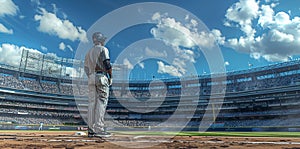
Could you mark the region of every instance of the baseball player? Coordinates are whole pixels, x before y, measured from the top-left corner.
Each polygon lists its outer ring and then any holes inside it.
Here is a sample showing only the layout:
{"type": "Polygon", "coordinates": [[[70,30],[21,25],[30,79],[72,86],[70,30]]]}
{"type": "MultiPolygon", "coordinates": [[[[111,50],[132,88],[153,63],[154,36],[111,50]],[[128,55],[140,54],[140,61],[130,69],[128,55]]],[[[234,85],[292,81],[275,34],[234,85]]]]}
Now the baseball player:
{"type": "Polygon", "coordinates": [[[109,137],[111,133],[104,131],[104,116],[107,105],[109,94],[109,87],[112,83],[112,67],[110,62],[109,51],[104,45],[106,38],[103,34],[99,32],[95,32],[92,37],[94,45],[87,53],[85,57],[84,68],[85,73],[88,77],[88,85],[89,91],[88,98],[89,96],[88,103],[88,137],[109,137]]]}
{"type": "Polygon", "coordinates": [[[40,121],[40,125],[38,130],[41,130],[39,131],[43,130],[43,124],[45,123],[41,122],[40,121]]]}

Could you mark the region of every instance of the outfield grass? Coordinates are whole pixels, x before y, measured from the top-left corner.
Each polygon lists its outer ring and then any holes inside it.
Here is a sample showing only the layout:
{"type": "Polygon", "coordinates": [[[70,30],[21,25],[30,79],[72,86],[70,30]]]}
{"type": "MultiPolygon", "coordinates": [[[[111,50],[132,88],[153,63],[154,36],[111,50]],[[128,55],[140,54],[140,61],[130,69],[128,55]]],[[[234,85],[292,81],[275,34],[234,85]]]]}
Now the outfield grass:
{"type": "Polygon", "coordinates": [[[58,132],[62,134],[65,132],[67,133],[74,132],[74,133],[79,131],[69,130],[41,130],[43,131],[37,130],[0,130],[0,133],[24,133],[28,132],[33,133],[45,133],[43,132],[49,133],[53,132],[54,133],[58,133],[58,132]]]}
{"type": "Polygon", "coordinates": [[[137,135],[156,135],[169,136],[169,135],[173,136],[177,135],[175,136],[224,136],[249,137],[300,137],[300,132],[175,132],[177,133],[173,132],[141,132],[133,131],[129,132],[123,131],[122,132],[118,131],[119,132],[114,132],[112,133],[118,134],[137,135]]]}
{"type": "MultiPolygon", "coordinates": [[[[242,137],[300,137],[300,132],[172,132],[158,131],[160,132],[152,131],[112,131],[113,134],[126,135],[147,135],[166,136],[223,136],[242,137]]],[[[78,131],[71,130],[73,131],[50,130],[45,130],[41,131],[35,130],[0,130],[0,133],[24,133],[28,132],[33,133],[39,133],[50,132],[63,134],[63,133],[78,132],[78,131]]]]}

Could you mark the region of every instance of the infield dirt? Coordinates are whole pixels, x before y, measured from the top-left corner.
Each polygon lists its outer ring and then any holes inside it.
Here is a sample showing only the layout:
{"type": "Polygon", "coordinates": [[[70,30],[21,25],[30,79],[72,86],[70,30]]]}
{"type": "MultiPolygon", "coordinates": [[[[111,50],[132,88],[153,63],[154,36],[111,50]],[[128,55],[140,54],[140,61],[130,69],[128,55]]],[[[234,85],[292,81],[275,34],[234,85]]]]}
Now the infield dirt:
{"type": "Polygon", "coordinates": [[[216,149],[220,148],[237,149],[245,148],[266,149],[300,149],[300,138],[294,138],[266,137],[230,137],[198,136],[176,136],[168,139],[168,136],[136,136],[117,134],[113,134],[113,136],[109,138],[104,139],[96,138],[89,138],[86,136],[81,136],[75,135],[75,132],[46,131],[37,132],[19,131],[18,132],[14,131],[9,131],[5,132],[0,132],[0,148],[3,149],[13,148],[28,149],[51,148],[60,149],[94,149],[98,148],[111,149],[117,149],[129,147],[143,148],[143,145],[149,145],[152,143],[156,144],[148,148],[170,149],[175,148],[182,149],[199,148],[216,149]]]}

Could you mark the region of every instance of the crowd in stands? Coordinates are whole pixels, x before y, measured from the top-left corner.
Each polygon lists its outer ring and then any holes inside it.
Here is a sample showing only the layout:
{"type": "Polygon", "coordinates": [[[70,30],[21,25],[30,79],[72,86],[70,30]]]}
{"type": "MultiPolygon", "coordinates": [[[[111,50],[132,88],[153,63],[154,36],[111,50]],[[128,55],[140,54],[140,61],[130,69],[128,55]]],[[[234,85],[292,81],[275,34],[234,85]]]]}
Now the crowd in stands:
{"type": "MultiPolygon", "coordinates": [[[[13,122],[19,124],[38,124],[35,122],[39,122],[42,121],[46,124],[53,124],[58,125],[56,124],[71,123],[77,123],[81,121],[79,112],[78,111],[76,106],[68,106],[60,105],[46,104],[38,103],[22,102],[9,100],[5,99],[1,99],[0,102],[0,122],[13,122]]],[[[9,95],[10,100],[11,99],[15,98],[20,98],[19,96],[9,95]]],[[[35,100],[39,99],[35,96],[35,100]]],[[[7,97],[9,96],[5,96],[3,97],[7,97]]]]}
{"type": "Polygon", "coordinates": [[[26,103],[21,102],[7,101],[2,100],[0,103],[0,113],[5,114],[25,115],[31,115],[47,117],[57,117],[68,118],[80,117],[76,107],[75,106],[71,107],[69,107],[57,105],[44,104],[30,103],[24,102],[26,103]]]}
{"type": "Polygon", "coordinates": [[[225,127],[264,127],[277,126],[275,127],[282,126],[299,126],[300,122],[300,117],[276,117],[278,118],[262,119],[249,119],[239,120],[225,121],[225,127]]]}
{"type": "Polygon", "coordinates": [[[77,85],[74,89],[73,87],[74,92],[75,90],[74,95],[78,95],[87,96],[88,94],[88,86],[86,85],[77,85]]]}
{"type": "Polygon", "coordinates": [[[20,89],[24,89],[24,86],[19,80],[12,76],[2,74],[1,76],[0,74],[0,86],[8,87],[13,88],[20,89]]]}
{"type": "Polygon", "coordinates": [[[32,110],[26,109],[27,110],[23,109],[6,108],[0,108],[0,113],[7,114],[25,115],[31,115],[47,117],[62,117],[66,118],[67,117],[72,117],[80,115],[78,114],[64,112],[50,111],[41,111],[30,109],[32,110]]]}
{"type": "MultiPolygon", "coordinates": [[[[77,107],[75,106],[63,106],[59,105],[43,104],[33,103],[25,102],[21,102],[5,100],[0,100],[0,106],[6,107],[4,106],[19,107],[29,109],[37,109],[52,110],[52,109],[64,111],[73,111],[73,112],[77,110],[77,107]]],[[[20,97],[14,96],[10,96],[10,98],[18,98],[20,97]]],[[[44,99],[34,98],[37,100],[42,100],[44,99]]]]}
{"type": "Polygon", "coordinates": [[[183,96],[194,96],[203,95],[218,94],[222,93],[223,94],[226,92],[240,92],[245,91],[258,90],[268,88],[274,88],[282,86],[295,85],[294,77],[290,78],[292,77],[284,76],[286,77],[280,77],[268,79],[264,79],[253,81],[247,81],[232,83],[225,85],[208,85],[200,87],[186,87],[182,88],[170,89],[166,91],[162,89],[162,90],[149,91],[141,90],[130,90],[132,91],[127,90],[125,91],[113,90],[111,96],[114,97],[129,97],[140,98],[161,97],[183,96]]]}
{"type": "Polygon", "coordinates": [[[259,117],[259,116],[263,117],[264,116],[276,116],[291,115],[298,114],[300,113],[300,109],[278,109],[272,110],[268,109],[270,110],[253,111],[237,112],[230,112],[224,111],[219,113],[218,116],[223,117],[232,117],[249,116],[249,117],[254,116],[259,117]]]}
{"type": "MultiPolygon", "coordinates": [[[[111,92],[111,97],[129,97],[142,98],[174,96],[182,95],[185,96],[206,95],[218,93],[232,92],[236,92],[253,90],[257,90],[267,88],[271,88],[281,86],[293,85],[297,83],[300,79],[300,74],[295,74],[292,76],[282,76],[266,78],[257,78],[253,80],[255,78],[250,78],[240,79],[243,81],[232,81],[225,85],[223,84],[219,86],[217,82],[215,85],[209,85],[212,83],[202,83],[198,86],[191,86],[187,85],[186,87],[175,88],[166,90],[167,89],[151,90],[128,90],[116,89],[111,92]]],[[[18,79],[14,76],[0,73],[0,86],[4,87],[20,89],[42,92],[58,94],[86,96],[88,95],[88,89],[87,84],[81,84],[61,83],[53,81],[48,81],[33,79],[25,78],[21,77],[18,79]]],[[[118,85],[117,83],[113,85],[118,85]]]]}
{"type": "Polygon", "coordinates": [[[55,93],[53,94],[58,93],[59,93],[58,86],[55,82],[50,82],[46,81],[48,82],[41,82],[42,90],[44,92],[51,93],[55,93]]]}
{"type": "Polygon", "coordinates": [[[127,126],[131,127],[138,126],[147,126],[150,124],[146,121],[138,120],[118,120],[117,122],[122,126],[127,126]]]}
{"type": "Polygon", "coordinates": [[[70,95],[74,94],[73,93],[73,88],[76,88],[76,86],[68,83],[62,83],[61,82],[60,87],[61,94],[70,95]]]}
{"type": "Polygon", "coordinates": [[[37,81],[36,80],[22,79],[21,81],[24,86],[25,91],[26,90],[30,90],[37,91],[37,92],[41,91],[41,87],[37,81]]]}
{"type": "MultiPolygon", "coordinates": [[[[233,127],[237,128],[238,127],[242,128],[249,127],[249,128],[256,127],[270,127],[275,126],[273,127],[290,126],[299,126],[300,124],[300,117],[292,117],[286,116],[284,117],[269,118],[251,119],[233,120],[229,120],[222,122],[221,121],[222,125],[221,127],[233,127]]],[[[146,127],[150,126],[163,127],[176,127],[187,126],[186,120],[185,122],[179,123],[178,121],[170,122],[159,121],[139,120],[108,120],[105,122],[107,126],[112,127],[146,127]]],[[[201,122],[195,121],[191,121],[188,126],[199,126],[200,123],[204,124],[206,122],[208,127],[212,121],[199,121],[201,122]]]]}
{"type": "Polygon", "coordinates": [[[107,120],[106,122],[105,120],[105,125],[111,127],[144,127],[153,126],[157,126],[162,122],[157,121],[153,121],[137,120],[107,120]]]}
{"type": "Polygon", "coordinates": [[[23,124],[39,124],[41,122],[45,123],[43,124],[54,125],[60,125],[64,124],[64,119],[51,118],[45,117],[31,117],[25,116],[27,117],[23,116],[22,117],[20,116],[13,116],[15,117],[9,116],[0,116],[0,122],[5,123],[23,124]]]}
{"type": "MultiPolygon", "coordinates": [[[[198,86],[190,86],[165,89],[147,90],[122,90],[123,87],[121,83],[118,85],[122,86],[115,90],[110,90],[111,97],[132,98],[130,97],[141,98],[183,96],[193,96],[206,95],[229,92],[240,92],[285,86],[294,85],[300,80],[300,73],[292,76],[281,76],[265,78],[257,78],[253,80],[254,77],[240,81],[236,80],[226,85],[226,91],[223,85],[213,85],[213,86],[203,83],[198,86]]],[[[0,121],[15,122],[21,124],[36,124],[42,121],[46,124],[62,124],[67,121],[78,121],[73,117],[81,117],[77,112],[76,106],[69,106],[45,104],[6,101],[2,100],[0,103],[0,121]]],[[[44,93],[48,93],[81,96],[88,96],[88,88],[86,84],[79,84],[63,83],[56,81],[48,81],[36,79],[20,78],[10,75],[0,73],[0,87],[34,91],[44,93]]],[[[300,126],[300,118],[288,117],[283,115],[295,115],[300,113],[300,110],[296,109],[279,109],[277,110],[254,111],[232,112],[234,113],[224,111],[219,113],[219,116],[224,117],[234,117],[247,116],[273,115],[278,116],[278,118],[260,119],[254,119],[232,120],[225,122],[225,126],[230,127],[263,126],[275,126],[296,125],[300,126]],[[279,117],[279,113],[285,113],[279,117]]],[[[121,117],[116,125],[120,125],[132,127],[137,126],[164,126],[159,122],[154,122],[136,119],[134,120],[125,120],[121,117]]],[[[170,113],[177,110],[178,108],[178,103],[172,103],[176,106],[169,106],[165,105],[165,110],[162,108],[157,108],[157,112],[163,112],[170,113]]],[[[164,119],[168,117],[167,113],[160,115],[149,115],[149,118],[159,118],[164,119]]],[[[199,109],[206,109],[207,105],[198,105],[198,110],[196,116],[203,116],[199,109]]],[[[187,104],[179,108],[182,111],[189,111],[189,105],[187,104]]],[[[293,100],[280,100],[280,104],[290,104],[293,100]]],[[[229,108],[232,106],[239,108],[237,104],[232,104],[234,103],[223,106],[229,108]]],[[[113,112],[122,112],[122,109],[115,110],[113,109],[107,109],[113,112]]],[[[266,105],[272,106],[272,100],[266,105]]],[[[174,122],[174,126],[182,124],[174,122]]],[[[294,105],[296,103],[299,105],[297,101],[293,101],[294,105]]],[[[237,100],[244,100],[242,97],[237,100]]],[[[299,99],[298,97],[294,97],[295,100],[299,99]]],[[[221,109],[221,107],[213,107],[216,108],[221,109]]],[[[126,113],[131,112],[127,110],[126,113]]],[[[178,118],[184,118],[182,117],[178,116],[178,118]]]]}
{"type": "Polygon", "coordinates": [[[42,92],[58,94],[73,95],[73,90],[74,86],[72,84],[62,83],[59,86],[57,82],[49,81],[39,81],[34,79],[30,79],[21,77],[18,79],[17,78],[13,76],[0,73],[0,87],[3,87],[16,89],[29,90],[38,92],[42,92]]]}
{"type": "MultiPolygon", "coordinates": [[[[290,126],[296,126],[296,127],[300,125],[300,117],[280,116],[282,117],[270,118],[255,118],[249,119],[233,120],[229,120],[218,122],[216,122],[222,124],[218,127],[236,127],[243,128],[250,127],[248,128],[257,127],[270,127],[275,126],[273,127],[290,126]]],[[[172,127],[193,126],[197,126],[201,123],[202,125],[207,124],[207,126],[210,126],[212,121],[192,121],[188,124],[187,125],[187,121],[182,121],[182,123],[181,123],[177,121],[172,122],[170,121],[161,121],[141,120],[134,119],[132,120],[128,119],[126,120],[108,120],[105,122],[106,126],[113,127],[146,127],[150,126],[159,127],[172,127]]]]}

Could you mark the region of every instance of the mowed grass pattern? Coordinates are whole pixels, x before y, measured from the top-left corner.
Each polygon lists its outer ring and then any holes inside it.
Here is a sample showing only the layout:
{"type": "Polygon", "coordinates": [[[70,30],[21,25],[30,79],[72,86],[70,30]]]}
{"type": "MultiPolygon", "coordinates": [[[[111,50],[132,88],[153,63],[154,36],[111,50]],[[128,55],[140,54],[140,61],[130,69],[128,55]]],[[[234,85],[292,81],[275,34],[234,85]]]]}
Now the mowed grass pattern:
{"type": "Polygon", "coordinates": [[[120,132],[121,131],[115,131],[117,132],[112,132],[116,134],[133,135],[151,135],[166,136],[170,135],[177,136],[224,136],[249,137],[300,137],[300,132],[150,132],[144,131],[146,132],[134,131],[127,131],[129,132],[124,131],[120,132]]]}

